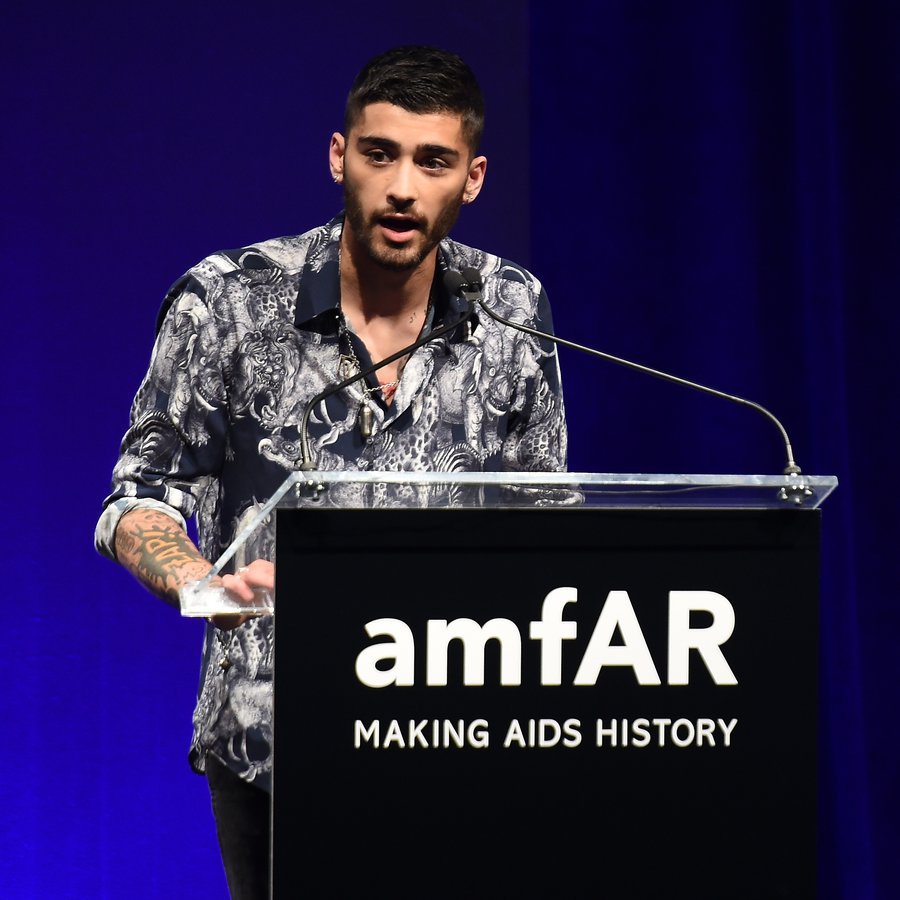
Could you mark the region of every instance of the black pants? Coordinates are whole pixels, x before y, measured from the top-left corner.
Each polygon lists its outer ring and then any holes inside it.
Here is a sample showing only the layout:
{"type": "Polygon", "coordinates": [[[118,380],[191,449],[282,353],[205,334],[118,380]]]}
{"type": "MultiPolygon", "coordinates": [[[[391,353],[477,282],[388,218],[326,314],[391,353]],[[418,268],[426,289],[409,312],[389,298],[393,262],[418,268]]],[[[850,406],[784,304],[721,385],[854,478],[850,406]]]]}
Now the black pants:
{"type": "Polygon", "coordinates": [[[271,798],[268,793],[242,780],[214,756],[208,755],[206,769],[221,852],[230,893],[232,900],[268,900],[271,896],[270,873],[270,830],[271,798]]]}

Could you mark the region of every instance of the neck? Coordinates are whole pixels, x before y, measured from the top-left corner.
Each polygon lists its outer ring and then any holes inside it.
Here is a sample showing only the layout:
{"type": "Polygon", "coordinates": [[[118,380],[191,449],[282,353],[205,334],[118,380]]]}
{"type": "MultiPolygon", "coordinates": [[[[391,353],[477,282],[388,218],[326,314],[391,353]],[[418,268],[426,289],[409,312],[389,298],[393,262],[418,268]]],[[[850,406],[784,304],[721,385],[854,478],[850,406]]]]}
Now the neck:
{"type": "Polygon", "coordinates": [[[415,269],[399,271],[390,270],[373,261],[365,251],[358,247],[345,229],[341,243],[340,285],[342,309],[354,319],[358,315],[367,320],[374,318],[393,319],[407,317],[427,305],[435,272],[437,251],[436,247],[415,269]]]}

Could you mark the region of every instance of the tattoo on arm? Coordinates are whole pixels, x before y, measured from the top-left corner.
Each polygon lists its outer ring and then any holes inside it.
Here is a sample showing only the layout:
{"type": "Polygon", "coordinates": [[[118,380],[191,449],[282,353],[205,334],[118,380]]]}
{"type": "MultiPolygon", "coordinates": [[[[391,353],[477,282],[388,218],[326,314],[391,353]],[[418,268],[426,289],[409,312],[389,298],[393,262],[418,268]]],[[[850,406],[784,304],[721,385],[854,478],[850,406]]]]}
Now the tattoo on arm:
{"type": "Polygon", "coordinates": [[[154,593],[171,602],[177,602],[178,589],[186,583],[203,577],[210,570],[210,563],[204,559],[181,526],[170,517],[156,510],[135,509],[121,518],[116,533],[116,550],[118,560],[154,593]]]}

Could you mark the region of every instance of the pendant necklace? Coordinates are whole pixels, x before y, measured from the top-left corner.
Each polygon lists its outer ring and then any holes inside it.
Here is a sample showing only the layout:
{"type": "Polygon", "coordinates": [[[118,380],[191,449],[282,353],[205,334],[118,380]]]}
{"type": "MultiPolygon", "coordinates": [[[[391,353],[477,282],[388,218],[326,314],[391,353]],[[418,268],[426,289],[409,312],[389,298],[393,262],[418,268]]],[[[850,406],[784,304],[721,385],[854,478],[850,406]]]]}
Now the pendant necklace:
{"type": "MultiPolygon", "coordinates": [[[[368,441],[372,435],[374,426],[374,402],[372,398],[373,393],[380,391],[385,402],[393,397],[399,383],[399,378],[391,382],[381,383],[374,387],[361,382],[363,395],[358,414],[357,425],[360,435],[364,441],[368,441]]],[[[355,372],[361,372],[362,368],[354,348],[348,326],[342,310],[339,321],[339,332],[348,352],[345,358],[355,372]]]]}
{"type": "MultiPolygon", "coordinates": [[[[365,443],[371,438],[374,427],[374,401],[371,396],[376,392],[380,392],[384,402],[389,403],[395,395],[405,364],[409,357],[407,356],[399,362],[397,379],[372,386],[362,383],[362,391],[363,395],[358,414],[357,425],[361,437],[365,443]]],[[[347,354],[341,362],[347,361],[357,373],[363,370],[355,351],[348,323],[341,308],[339,312],[339,337],[346,346],[347,354]]],[[[432,296],[430,292],[428,299],[422,325],[417,340],[426,333],[426,328],[430,329],[430,321],[432,309],[432,296]]]]}

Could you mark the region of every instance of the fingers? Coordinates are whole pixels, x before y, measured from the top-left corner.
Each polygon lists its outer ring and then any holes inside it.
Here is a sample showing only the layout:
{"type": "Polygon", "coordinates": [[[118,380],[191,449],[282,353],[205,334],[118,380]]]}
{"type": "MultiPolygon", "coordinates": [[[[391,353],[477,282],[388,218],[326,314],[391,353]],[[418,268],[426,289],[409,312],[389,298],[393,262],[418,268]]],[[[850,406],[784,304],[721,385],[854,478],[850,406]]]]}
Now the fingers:
{"type": "Polygon", "coordinates": [[[249,565],[240,568],[237,573],[246,584],[253,588],[259,589],[274,590],[274,566],[270,561],[259,559],[252,561],[249,565]]]}
{"type": "Polygon", "coordinates": [[[248,604],[254,602],[254,591],[263,590],[274,591],[274,566],[270,561],[258,559],[246,566],[240,567],[235,574],[226,574],[221,577],[222,585],[231,597],[238,602],[248,604]]]}
{"type": "MultiPolygon", "coordinates": [[[[274,591],[274,564],[265,560],[255,560],[247,566],[240,567],[236,573],[221,575],[219,582],[231,599],[240,604],[252,604],[258,599],[254,592],[262,590],[274,591]]],[[[212,616],[210,620],[220,630],[230,630],[244,623],[253,616],[235,613],[212,616]]]]}
{"type": "Polygon", "coordinates": [[[238,603],[247,604],[251,603],[254,598],[253,588],[245,579],[242,573],[223,575],[221,580],[222,585],[229,596],[238,603]]]}

